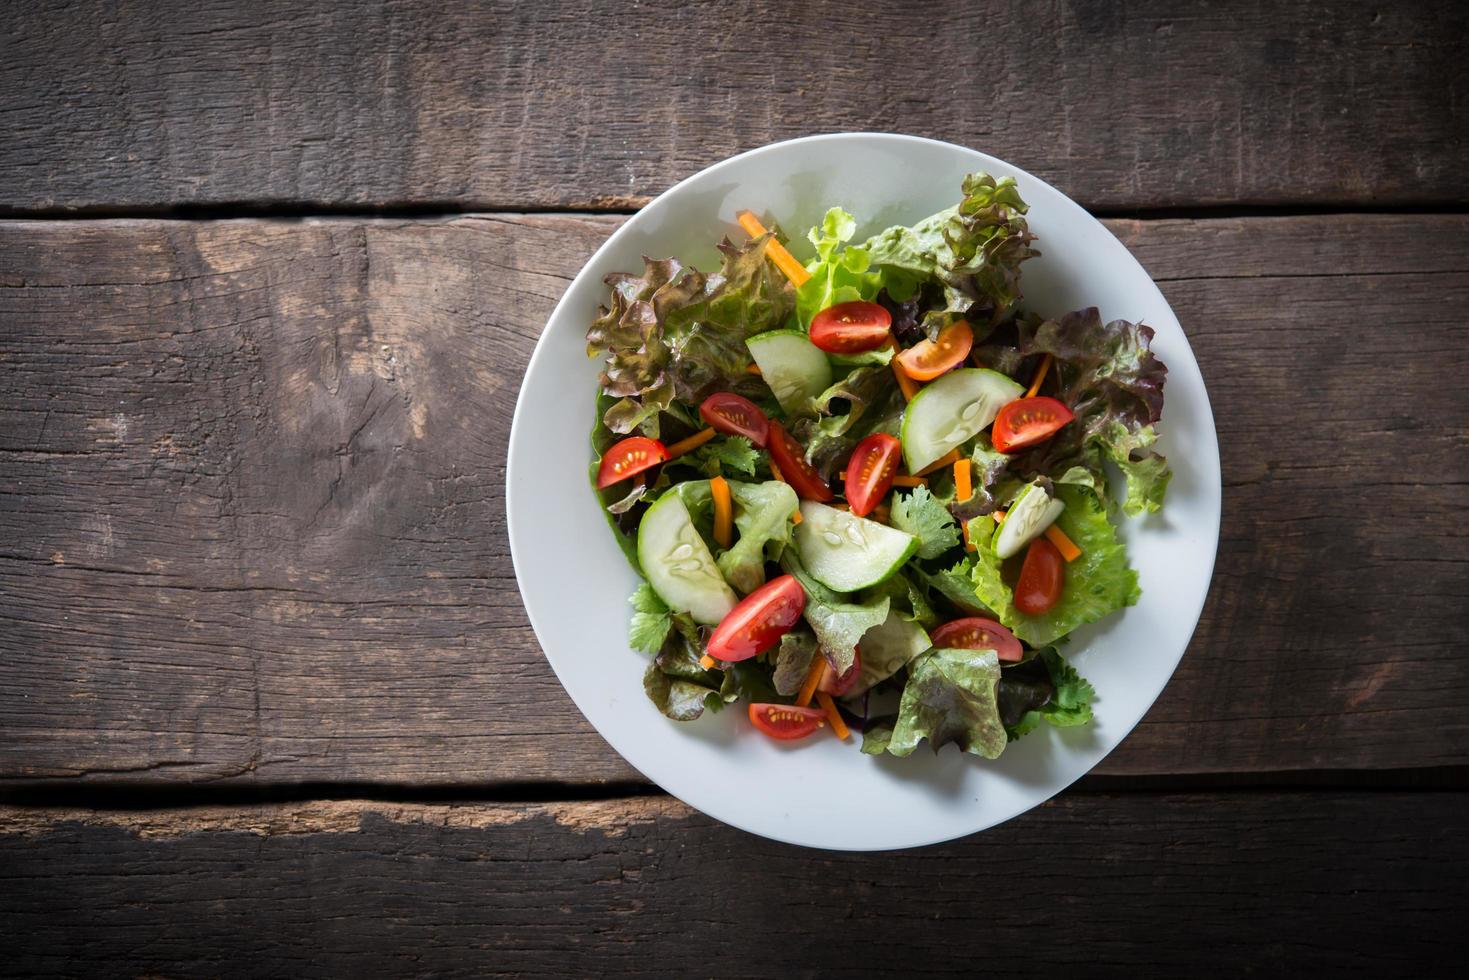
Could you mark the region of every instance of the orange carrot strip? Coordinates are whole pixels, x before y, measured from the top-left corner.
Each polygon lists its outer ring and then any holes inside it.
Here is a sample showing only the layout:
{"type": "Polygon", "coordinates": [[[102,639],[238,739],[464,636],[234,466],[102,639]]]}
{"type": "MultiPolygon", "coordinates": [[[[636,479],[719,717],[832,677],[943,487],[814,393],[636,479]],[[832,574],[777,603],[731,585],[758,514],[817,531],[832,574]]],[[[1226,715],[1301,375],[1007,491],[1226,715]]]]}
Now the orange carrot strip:
{"type": "Polygon", "coordinates": [[[960,459],[954,462],[953,467],[957,501],[967,501],[973,494],[971,461],[967,459],[960,459]]]}
{"type": "Polygon", "coordinates": [[[670,459],[675,458],[695,449],[712,439],[717,434],[713,428],[705,428],[699,432],[667,447],[670,459]]]}
{"type": "Polygon", "coordinates": [[[803,519],[799,509],[793,511],[790,518],[791,524],[800,524],[803,519]]]}
{"type": "Polygon", "coordinates": [[[1036,396],[1051,366],[1054,359],[1052,354],[1046,352],[1029,388],[1023,397],[1027,398],[1031,398],[1036,396]]]}
{"type": "Polygon", "coordinates": [[[943,456],[918,472],[915,476],[926,476],[940,469],[950,466],[960,459],[960,454],[957,448],[943,456]]]}
{"type": "Polygon", "coordinates": [[[762,372],[758,364],[752,363],[746,366],[746,372],[753,375],[762,375],[762,372]]]}
{"type": "Polygon", "coordinates": [[[960,524],[965,550],[971,552],[977,552],[977,546],[971,540],[968,523],[967,521],[960,524]]]}
{"type": "MultiPolygon", "coordinates": [[[[890,363],[893,372],[906,401],[911,401],[919,391],[921,386],[907,375],[898,360],[895,356],[890,363]]],[[[887,343],[888,347],[896,350],[896,342],[890,337],[887,343]]]]}
{"type": "Polygon", "coordinates": [[[1045,530],[1044,534],[1058,550],[1067,562],[1073,561],[1083,553],[1060,528],[1053,524],[1045,530]]]}
{"type": "Polygon", "coordinates": [[[714,521],[714,537],[722,547],[729,548],[732,542],[732,498],[728,482],[721,476],[715,476],[710,482],[713,501],[714,521]]]}
{"type": "MultiPolygon", "coordinates": [[[[772,237],[766,245],[766,255],[786,276],[797,289],[811,278],[810,274],[798,260],[779,242],[772,237]]],[[[741,211],[736,215],[739,225],[754,239],[766,234],[766,229],[756,216],[749,211],[741,211]]]]}
{"type": "Polygon", "coordinates": [[[839,739],[846,740],[850,733],[841,716],[830,694],[823,692],[817,692],[816,697],[820,705],[825,712],[833,732],[839,739]]]}
{"type": "Polygon", "coordinates": [[[813,658],[813,662],[796,700],[796,704],[803,707],[808,706],[816,689],[827,669],[827,663],[825,657],[818,652],[813,658]]]}
{"type": "Polygon", "coordinates": [[[926,477],[905,475],[894,475],[893,482],[893,486],[906,487],[928,486],[928,480],[926,477]]]}
{"type": "Polygon", "coordinates": [[[991,516],[995,521],[997,526],[1005,519],[1007,512],[1001,509],[996,509],[991,516]]]}
{"type": "Polygon", "coordinates": [[[706,654],[701,657],[699,662],[702,667],[707,670],[716,668],[716,661],[707,654],[706,654]]]}
{"type": "MultiPolygon", "coordinates": [[[[788,482],[773,458],[770,461],[770,467],[774,478],[782,482],[788,482]]],[[[793,524],[801,524],[802,518],[799,509],[792,512],[790,519],[793,524]]]]}

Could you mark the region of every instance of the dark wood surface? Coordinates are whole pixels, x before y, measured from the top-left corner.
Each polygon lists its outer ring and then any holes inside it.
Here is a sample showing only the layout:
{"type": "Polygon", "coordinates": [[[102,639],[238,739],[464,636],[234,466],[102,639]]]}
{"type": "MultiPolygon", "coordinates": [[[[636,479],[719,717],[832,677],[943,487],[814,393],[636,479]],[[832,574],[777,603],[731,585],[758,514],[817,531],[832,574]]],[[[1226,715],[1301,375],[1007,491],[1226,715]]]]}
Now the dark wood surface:
{"type": "Polygon", "coordinates": [[[1464,171],[1469,12],[1451,2],[931,4],[591,4],[101,2],[10,4],[0,20],[0,543],[0,975],[910,976],[1234,972],[1422,977],[1454,974],[1469,811],[1469,542],[1462,528],[1469,488],[1469,219],[1464,171]],[[520,373],[551,307],[592,250],[644,199],[725,155],[784,137],[845,129],[886,129],[955,140],[1023,165],[1097,211],[1157,279],[1187,330],[1213,399],[1225,475],[1223,529],[1212,592],[1193,643],[1161,700],[1096,774],[1047,805],[968,841],[867,857],[798,850],[725,828],[648,787],[584,722],[545,664],[520,607],[504,535],[503,456],[520,373]]]}
{"type": "MultiPolygon", "coordinates": [[[[0,223],[4,373],[2,457],[13,484],[0,499],[0,612],[10,625],[2,637],[0,778],[7,780],[352,781],[409,783],[592,782],[638,778],[581,719],[541,656],[521,610],[504,535],[503,459],[518,377],[559,290],[620,218],[547,215],[421,221],[0,223]]],[[[1468,542],[1460,527],[1469,472],[1460,381],[1469,371],[1463,310],[1469,303],[1469,267],[1451,267],[1469,248],[1469,217],[1346,216],[1113,223],[1155,274],[1190,333],[1214,400],[1228,488],[1213,596],[1187,657],[1159,705],[1102,769],[1111,774],[1469,765],[1468,542]],[[1422,389],[1411,405],[1401,398],[1407,369],[1422,389]],[[1402,370],[1383,369],[1385,335],[1402,370]]]]}
{"type": "Polygon", "coordinates": [[[903,131],[979,147],[1056,183],[1087,206],[1112,209],[1252,204],[1389,205],[1465,202],[1463,93],[1469,86],[1469,12],[1456,0],[1242,3],[1079,0],[906,4],[664,2],[614,5],[585,0],[517,4],[300,2],[63,2],[10,4],[0,36],[0,86],[7,143],[0,165],[6,207],[29,210],[218,204],[371,206],[409,203],[483,209],[638,205],[673,181],[728,155],[786,137],[841,130],[903,131]]]}
{"type": "Polygon", "coordinates": [[[751,838],[663,798],[536,805],[437,805],[342,802],[158,812],[0,811],[0,930],[30,939],[6,965],[17,972],[128,975],[188,974],[517,976],[912,977],[976,975],[1031,976],[1050,969],[1106,976],[1181,975],[1206,959],[1230,974],[1452,975],[1469,885],[1450,869],[1469,859],[1469,823],[1461,794],[1332,793],[1070,795],[990,832],[937,848],[878,855],[815,852],[751,838]]]}

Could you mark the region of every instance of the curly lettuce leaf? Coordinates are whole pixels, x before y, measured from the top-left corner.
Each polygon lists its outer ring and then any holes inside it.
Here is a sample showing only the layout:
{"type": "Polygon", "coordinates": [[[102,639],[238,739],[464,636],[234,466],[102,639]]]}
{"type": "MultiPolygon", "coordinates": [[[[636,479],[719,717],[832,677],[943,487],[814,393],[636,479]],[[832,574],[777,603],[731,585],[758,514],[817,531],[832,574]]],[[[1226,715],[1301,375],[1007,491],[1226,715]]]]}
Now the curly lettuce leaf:
{"type": "MultiPolygon", "coordinates": [[[[1089,308],[1052,320],[1023,319],[1017,324],[1019,353],[1026,356],[1050,353],[1056,358],[1050,387],[1076,418],[1040,447],[1017,457],[1011,467],[1020,472],[1053,474],[1078,465],[1101,475],[1104,461],[1115,463],[1126,477],[1128,490],[1123,510],[1131,516],[1160,509],[1171,475],[1165,459],[1151,448],[1157,437],[1155,427],[1162,415],[1167,368],[1150,350],[1155,331],[1145,325],[1118,319],[1104,324],[1096,308],[1089,308]]],[[[1098,492],[1105,492],[1105,481],[1098,481],[1098,492]]]]}
{"type": "Polygon", "coordinates": [[[892,526],[920,538],[920,547],[916,554],[920,559],[933,559],[960,544],[960,532],[948,510],[932,496],[927,487],[919,485],[909,493],[894,494],[890,518],[892,526]]]}
{"type": "Polygon", "coordinates": [[[765,582],[764,568],[767,558],[775,559],[792,538],[790,516],[799,506],[797,495],[788,484],[778,481],[753,484],[728,481],[735,506],[734,522],[739,531],[738,539],[731,548],[718,555],[716,563],[722,575],[740,593],[749,594],[765,582]]]}
{"type": "MultiPolygon", "coordinates": [[[[998,757],[1009,740],[999,714],[996,693],[1002,675],[996,653],[990,650],[933,649],[911,662],[895,722],[884,749],[894,756],[908,756],[925,737],[935,751],[953,741],[963,751],[992,759],[998,757]]],[[[874,735],[874,745],[884,736],[874,735]]],[[[869,751],[865,737],[863,751],[869,751]]]]}
{"type": "Polygon", "coordinates": [[[1048,646],[1083,624],[1094,622],[1126,606],[1135,604],[1140,596],[1136,573],[1128,566],[1125,550],[1107,516],[1105,507],[1093,492],[1078,485],[1057,483],[1054,490],[1066,507],[1056,524],[1081,549],[1082,555],[1065,566],[1065,585],[1058,603],[1045,613],[1034,617],[1015,609],[1011,587],[1002,578],[1001,563],[990,546],[996,524],[990,516],[978,517],[969,523],[970,538],[980,546],[968,559],[976,598],[996,612],[1000,622],[1022,640],[1034,647],[1048,646]]]}
{"type": "Polygon", "coordinates": [[[709,476],[729,475],[738,474],[752,478],[756,473],[760,455],[748,439],[741,436],[725,436],[711,440],[688,455],[696,466],[709,476]]]}
{"type": "Polygon", "coordinates": [[[1053,647],[1043,649],[1030,661],[1002,672],[998,698],[1002,720],[1012,740],[1018,739],[1044,722],[1059,727],[1073,727],[1089,723],[1093,717],[1091,703],[1095,696],[1094,688],[1053,647]]]}
{"type": "Polygon", "coordinates": [[[604,423],[613,433],[624,434],[637,430],[654,437],[659,436],[659,412],[668,411],[675,398],[696,404],[716,388],[759,397],[763,384],[745,372],[750,357],[743,341],[754,334],[781,326],[795,308],[795,294],[787,279],[764,258],[768,234],[739,247],[726,240],[719,245],[723,262],[719,273],[709,275],[681,266],[676,259],[646,260],[643,274],[616,273],[605,278],[611,289],[609,306],[601,307],[587,334],[588,356],[606,359],[601,381],[603,391],[617,400],[603,414],[604,423]]]}
{"type": "Polygon", "coordinates": [[[704,638],[698,626],[685,614],[673,614],[672,621],[673,629],[669,632],[661,650],[646,668],[643,681],[645,693],[660,711],[672,720],[687,721],[699,718],[705,709],[718,710],[723,704],[718,688],[723,680],[719,672],[704,669],[699,661],[704,648],[704,638]]]}

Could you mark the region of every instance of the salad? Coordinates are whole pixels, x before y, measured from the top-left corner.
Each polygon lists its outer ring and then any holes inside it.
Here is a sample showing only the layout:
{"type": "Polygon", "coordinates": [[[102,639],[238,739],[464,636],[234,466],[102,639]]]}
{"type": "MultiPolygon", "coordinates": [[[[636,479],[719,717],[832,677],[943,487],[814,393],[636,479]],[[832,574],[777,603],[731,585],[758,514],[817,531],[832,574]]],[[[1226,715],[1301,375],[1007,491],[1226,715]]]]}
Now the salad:
{"type": "Polygon", "coordinates": [[[1135,603],[1141,594],[1113,521],[1160,509],[1170,477],[1166,460],[1154,450],[1167,370],[1151,351],[1152,328],[1123,320],[1105,322],[1094,307],[1049,320],[1025,311],[1020,287],[1022,263],[1038,254],[1014,180],[975,173],[964,179],[959,203],[910,227],[896,226],[858,243],[853,215],[834,207],[808,235],[815,254],[803,264],[749,211],[738,216],[749,240],[721,242],[722,268],[709,275],[670,259],[645,259],[642,272],[609,275],[610,298],[588,330],[588,355],[604,360],[593,433],[592,481],[619,544],[644,580],[631,598],[630,645],[651,657],[643,681],[648,696],[665,715],[681,722],[741,702],[755,728],[776,740],[802,739],[825,727],[844,740],[860,730],[862,752],[908,756],[923,740],[991,758],[1038,725],[1075,726],[1090,722],[1094,691],[1061,654],[1071,631],[1135,603]]]}

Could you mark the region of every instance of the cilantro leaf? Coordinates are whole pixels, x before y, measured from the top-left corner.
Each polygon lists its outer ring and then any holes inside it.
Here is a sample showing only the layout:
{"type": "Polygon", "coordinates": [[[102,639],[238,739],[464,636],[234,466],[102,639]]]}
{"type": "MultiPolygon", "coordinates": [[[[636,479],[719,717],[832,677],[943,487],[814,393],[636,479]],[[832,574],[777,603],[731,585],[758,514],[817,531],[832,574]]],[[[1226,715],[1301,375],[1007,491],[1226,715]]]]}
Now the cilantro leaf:
{"type": "Polygon", "coordinates": [[[629,629],[629,643],[632,648],[650,654],[657,654],[662,647],[672,626],[672,616],[670,610],[648,583],[644,582],[635,591],[629,600],[634,610],[629,629]]]}
{"type": "Polygon", "coordinates": [[[948,510],[931,495],[927,487],[919,486],[909,494],[896,494],[891,510],[891,522],[894,527],[920,538],[921,544],[916,556],[922,559],[934,558],[959,544],[959,530],[948,510]]]}
{"type": "Polygon", "coordinates": [[[695,451],[696,463],[711,476],[736,473],[754,477],[759,456],[748,439],[740,436],[728,436],[712,440],[695,451]]]}

